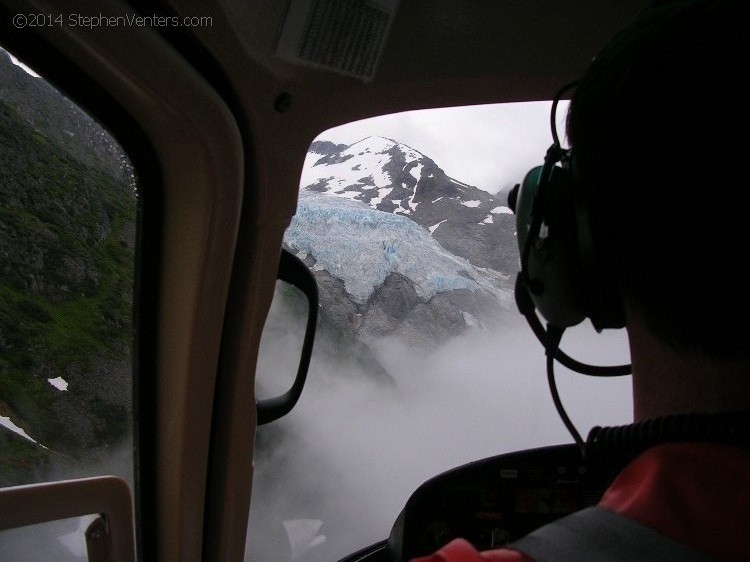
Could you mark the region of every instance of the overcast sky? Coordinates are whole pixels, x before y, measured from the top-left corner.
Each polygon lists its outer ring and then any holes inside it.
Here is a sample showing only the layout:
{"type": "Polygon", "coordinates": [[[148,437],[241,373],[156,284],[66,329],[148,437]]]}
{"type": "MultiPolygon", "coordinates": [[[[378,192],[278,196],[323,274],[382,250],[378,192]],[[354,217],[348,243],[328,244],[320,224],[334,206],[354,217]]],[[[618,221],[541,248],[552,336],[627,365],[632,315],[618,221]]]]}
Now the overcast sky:
{"type": "MultiPolygon", "coordinates": [[[[522,103],[473,106],[414,111],[368,119],[341,126],[322,133],[318,138],[338,143],[351,144],[365,137],[375,135],[384,136],[408,145],[431,158],[451,177],[493,193],[505,187],[519,183],[530,168],[541,164],[545,153],[552,140],[549,122],[551,102],[528,102],[522,103]]],[[[558,109],[558,128],[563,139],[563,125],[567,102],[562,102],[558,109]]]]}

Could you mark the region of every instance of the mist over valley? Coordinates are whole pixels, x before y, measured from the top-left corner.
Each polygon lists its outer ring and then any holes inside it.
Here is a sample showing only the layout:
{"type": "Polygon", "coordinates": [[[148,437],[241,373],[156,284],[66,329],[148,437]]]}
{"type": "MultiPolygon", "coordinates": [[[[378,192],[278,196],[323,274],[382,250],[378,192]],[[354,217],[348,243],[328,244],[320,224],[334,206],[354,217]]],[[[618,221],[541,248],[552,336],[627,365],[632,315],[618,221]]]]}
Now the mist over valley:
{"type": "MultiPolygon", "coordinates": [[[[440,472],[480,458],[524,448],[571,442],[548,395],[542,348],[515,309],[511,286],[519,266],[514,219],[502,200],[447,176],[429,157],[394,140],[371,136],[349,146],[319,141],[312,144],[302,177],[298,210],[285,236],[285,245],[311,267],[318,282],[321,302],[317,339],[307,385],[299,404],[288,417],[259,429],[247,560],[334,560],[385,538],[407,498],[422,482],[440,472]]],[[[279,289],[262,340],[257,392],[263,397],[282,391],[291,381],[277,374],[296,370],[292,341],[301,339],[304,305],[279,289]]],[[[584,433],[592,426],[628,422],[631,414],[629,380],[589,380],[558,367],[559,386],[570,415],[584,433]]],[[[598,334],[584,325],[567,334],[562,345],[582,359],[607,365],[628,360],[628,350],[622,333],[598,334]]]]}

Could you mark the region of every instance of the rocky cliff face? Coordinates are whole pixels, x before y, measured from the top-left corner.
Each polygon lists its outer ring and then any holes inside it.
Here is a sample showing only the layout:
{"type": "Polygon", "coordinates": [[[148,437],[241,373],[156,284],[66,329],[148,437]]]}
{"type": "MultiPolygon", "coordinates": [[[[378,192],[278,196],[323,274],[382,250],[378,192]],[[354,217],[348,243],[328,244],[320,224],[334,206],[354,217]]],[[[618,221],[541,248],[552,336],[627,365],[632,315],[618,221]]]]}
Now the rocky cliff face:
{"type": "Polygon", "coordinates": [[[467,329],[493,325],[501,321],[505,312],[513,307],[510,281],[518,266],[514,218],[508,209],[490,194],[448,177],[429,157],[393,140],[371,136],[348,147],[321,140],[311,145],[303,172],[298,210],[286,235],[286,244],[316,272],[321,294],[321,314],[330,328],[366,342],[389,335],[422,347],[435,346],[467,329]]]}
{"type": "Polygon", "coordinates": [[[18,66],[12,63],[9,54],[0,48],[0,101],[14,112],[27,128],[44,136],[56,147],[77,161],[102,172],[121,181],[132,181],[132,168],[120,147],[108,133],[86,113],[43,79],[33,77],[18,66]]]}
{"type": "Polygon", "coordinates": [[[500,198],[450,177],[430,158],[412,148],[393,140],[380,137],[368,137],[350,146],[338,145],[324,141],[315,142],[310,146],[301,183],[302,191],[324,193],[359,201],[376,210],[406,216],[427,230],[447,250],[470,261],[473,265],[512,274],[518,271],[518,258],[515,235],[515,218],[507,206],[505,197],[500,198]]]}
{"type": "Polygon", "coordinates": [[[33,471],[25,471],[29,463],[39,471],[57,461],[92,455],[124,438],[129,431],[131,411],[131,347],[136,195],[132,171],[117,144],[101,127],[42,79],[33,77],[12,63],[6,53],[0,51],[0,414],[27,433],[29,440],[1,426],[0,482],[13,483],[15,478],[34,478],[33,471]]]}

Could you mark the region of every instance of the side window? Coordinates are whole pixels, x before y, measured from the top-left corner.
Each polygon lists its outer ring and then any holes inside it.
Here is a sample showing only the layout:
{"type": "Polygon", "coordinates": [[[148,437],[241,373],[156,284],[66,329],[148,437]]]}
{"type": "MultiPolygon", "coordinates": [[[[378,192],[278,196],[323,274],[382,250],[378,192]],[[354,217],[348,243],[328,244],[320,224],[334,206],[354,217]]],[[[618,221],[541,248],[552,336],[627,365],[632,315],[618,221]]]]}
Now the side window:
{"type": "Polygon", "coordinates": [[[0,49],[0,487],[100,474],[117,474],[132,483],[132,331],[133,281],[134,277],[137,192],[134,171],[122,149],[107,131],[37,74],[4,51],[0,49]]]}

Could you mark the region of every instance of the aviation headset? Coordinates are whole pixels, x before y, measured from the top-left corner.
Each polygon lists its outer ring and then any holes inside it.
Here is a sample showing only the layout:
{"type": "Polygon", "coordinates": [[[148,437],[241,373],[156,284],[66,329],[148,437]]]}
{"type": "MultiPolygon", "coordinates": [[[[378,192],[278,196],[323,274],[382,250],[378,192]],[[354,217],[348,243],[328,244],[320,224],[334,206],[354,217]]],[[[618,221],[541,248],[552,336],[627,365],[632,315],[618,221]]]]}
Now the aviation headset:
{"type": "MultiPolygon", "coordinates": [[[[568,356],[558,347],[565,329],[577,325],[588,317],[596,330],[624,327],[624,311],[620,293],[601,255],[593,211],[591,188],[579,172],[574,149],[562,149],[556,129],[556,112],[560,99],[568,90],[576,85],[577,81],[563,87],[553,99],[550,121],[553,143],[547,151],[543,164],[529,171],[521,184],[515,186],[508,198],[508,204],[516,216],[517,236],[521,260],[521,270],[516,279],[515,294],[517,306],[544,347],[547,358],[547,377],[554,404],[564,424],[584,454],[584,442],[563,407],[554,378],[554,362],[558,361],[573,371],[592,376],[621,376],[631,374],[631,365],[595,366],[582,363],[568,356]],[[548,322],[545,329],[537,312],[548,322]]],[[[675,3],[680,0],[656,0],[635,16],[635,20],[654,7],[675,3]]]]}
{"type": "MultiPolygon", "coordinates": [[[[522,313],[527,316],[529,307],[536,308],[550,325],[564,330],[589,318],[597,331],[607,328],[622,328],[625,323],[620,293],[600,255],[592,210],[590,187],[580,175],[574,149],[562,149],[556,129],[556,112],[559,101],[566,92],[577,85],[577,81],[563,87],[554,97],[549,120],[554,144],[547,151],[543,165],[534,168],[526,174],[522,184],[516,186],[509,196],[509,205],[516,215],[518,243],[521,255],[521,272],[517,279],[516,290],[517,300],[522,313]]],[[[700,3],[701,0],[654,0],[634,17],[633,22],[654,9],[676,4],[686,5],[700,3]]]]}
{"type": "Polygon", "coordinates": [[[624,326],[624,313],[618,289],[607,278],[603,263],[597,258],[589,192],[578,171],[574,151],[561,146],[555,124],[557,106],[562,95],[576,83],[561,88],[553,101],[550,118],[553,144],[547,151],[543,165],[534,168],[526,174],[522,184],[516,185],[509,195],[508,204],[516,215],[517,237],[521,258],[521,270],[516,279],[515,293],[517,306],[546,350],[548,384],[558,414],[585,457],[585,443],[566,412],[558,392],[554,376],[554,360],[574,371],[591,376],[621,376],[631,374],[631,365],[597,366],[582,363],[568,356],[559,347],[564,330],[589,318],[598,331],[607,328],[620,328],[624,326]],[[546,330],[537,315],[537,309],[547,322],[546,330]]]}
{"type": "Polygon", "coordinates": [[[602,260],[598,259],[588,187],[580,178],[573,149],[562,149],[555,124],[557,106],[564,93],[574,86],[575,82],[560,89],[553,102],[550,117],[553,143],[547,151],[543,164],[529,171],[521,184],[515,186],[508,198],[509,205],[516,215],[517,235],[521,259],[521,270],[516,280],[515,292],[517,305],[539,339],[558,361],[572,370],[592,376],[619,376],[629,374],[630,365],[603,367],[587,365],[574,360],[558,349],[550,350],[549,331],[554,331],[558,342],[564,330],[589,318],[597,331],[607,328],[623,328],[624,314],[619,292],[608,276],[602,260]],[[536,314],[537,310],[549,324],[545,330],[536,314]]]}
{"type": "Polygon", "coordinates": [[[516,195],[515,209],[522,269],[515,290],[527,293],[539,311],[550,324],[562,328],[574,326],[588,317],[598,331],[605,328],[620,328],[624,326],[624,317],[618,291],[606,278],[601,261],[597,259],[594,235],[592,228],[589,195],[579,175],[574,150],[561,148],[554,123],[557,105],[560,97],[570,86],[559,92],[553,103],[551,118],[554,142],[547,152],[544,163],[528,172],[516,195]]]}
{"type": "MultiPolygon", "coordinates": [[[[689,416],[676,419],[668,418],[661,426],[654,428],[652,423],[613,429],[608,432],[599,428],[593,429],[586,446],[563,408],[554,380],[553,364],[555,360],[574,371],[591,376],[620,376],[630,374],[631,365],[601,367],[584,364],[572,359],[558,348],[564,330],[589,318],[597,330],[624,327],[624,313],[621,295],[601,254],[591,199],[591,186],[582,178],[577,165],[575,150],[562,148],[556,129],[556,112],[559,101],[566,92],[578,83],[574,82],[562,88],[554,98],[550,120],[553,142],[546,154],[543,165],[529,171],[521,184],[514,186],[507,203],[516,215],[517,236],[521,258],[521,270],[516,280],[515,291],[517,306],[546,350],[548,380],[555,405],[564,423],[586,457],[586,449],[603,444],[618,451],[626,443],[646,444],[657,441],[694,439],[696,434],[722,441],[724,426],[729,427],[735,441],[750,442],[750,423],[745,412],[739,416],[740,421],[689,416]],[[537,311],[547,322],[546,329],[537,315],[537,311]],[[688,425],[676,427],[683,422],[688,425]]],[[[637,15],[635,19],[652,8],[672,4],[698,4],[701,0],[655,0],[637,15]]]]}

